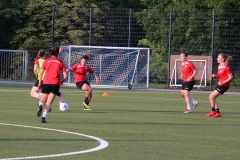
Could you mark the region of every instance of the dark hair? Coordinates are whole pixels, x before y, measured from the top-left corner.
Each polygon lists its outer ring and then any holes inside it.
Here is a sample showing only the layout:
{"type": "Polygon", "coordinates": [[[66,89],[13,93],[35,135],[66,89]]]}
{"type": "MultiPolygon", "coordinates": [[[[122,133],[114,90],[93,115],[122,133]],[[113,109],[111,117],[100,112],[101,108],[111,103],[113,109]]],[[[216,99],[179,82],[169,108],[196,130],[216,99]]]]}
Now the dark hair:
{"type": "Polygon", "coordinates": [[[219,56],[220,54],[223,58],[225,63],[228,64],[228,62],[231,58],[231,56],[226,55],[228,54],[223,53],[219,53],[219,56]]]}
{"type": "Polygon", "coordinates": [[[180,53],[185,55],[184,56],[184,57],[188,57],[189,53],[188,51],[184,51],[180,53]]]}
{"type": "Polygon", "coordinates": [[[81,59],[85,59],[87,61],[91,56],[91,54],[87,53],[89,54],[83,55],[81,59]]]}
{"type": "Polygon", "coordinates": [[[59,47],[55,46],[53,47],[49,50],[49,54],[52,56],[58,56],[59,52],[59,47]]]}
{"type": "Polygon", "coordinates": [[[37,55],[35,59],[36,60],[40,58],[45,56],[45,51],[43,50],[39,50],[37,55]]]}

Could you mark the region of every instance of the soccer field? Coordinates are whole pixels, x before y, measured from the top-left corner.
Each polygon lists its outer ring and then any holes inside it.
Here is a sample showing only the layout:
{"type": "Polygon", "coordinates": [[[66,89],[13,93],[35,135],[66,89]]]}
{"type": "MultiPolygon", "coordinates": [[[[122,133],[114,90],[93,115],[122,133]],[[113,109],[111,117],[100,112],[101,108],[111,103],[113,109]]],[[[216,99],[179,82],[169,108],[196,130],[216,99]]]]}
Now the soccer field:
{"type": "Polygon", "coordinates": [[[54,101],[51,112],[45,120],[49,123],[44,124],[40,122],[41,118],[36,116],[38,100],[30,97],[31,85],[14,85],[0,84],[1,109],[0,116],[0,147],[1,145],[0,159],[24,159],[32,159],[36,158],[58,160],[64,159],[75,160],[83,159],[84,160],[204,160],[211,159],[224,160],[228,159],[235,160],[239,159],[240,155],[239,151],[240,147],[240,106],[239,95],[235,94],[227,94],[218,98],[222,118],[210,118],[205,116],[210,110],[210,106],[208,98],[209,93],[192,92],[191,96],[200,102],[196,110],[189,114],[182,113],[186,108],[185,102],[178,92],[170,92],[143,90],[113,89],[94,89],[91,104],[90,102],[91,111],[83,111],[82,103],[85,93],[74,87],[67,87],[63,86],[61,89],[65,95],[65,102],[68,103],[70,111],[61,113],[58,109],[58,97],[54,101]],[[101,95],[106,92],[111,96],[105,97],[101,95]]]}

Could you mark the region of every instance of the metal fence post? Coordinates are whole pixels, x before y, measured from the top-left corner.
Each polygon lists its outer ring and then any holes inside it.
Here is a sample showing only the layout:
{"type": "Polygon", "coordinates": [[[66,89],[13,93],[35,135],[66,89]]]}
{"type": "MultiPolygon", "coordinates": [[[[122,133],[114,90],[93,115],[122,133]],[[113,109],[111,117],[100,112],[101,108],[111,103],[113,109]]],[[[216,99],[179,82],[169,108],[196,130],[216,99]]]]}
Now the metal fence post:
{"type": "Polygon", "coordinates": [[[172,45],[171,47],[172,37],[172,23],[173,11],[171,8],[170,13],[170,18],[169,22],[170,20],[169,27],[169,40],[168,55],[168,75],[167,80],[168,88],[169,90],[169,84],[170,80],[169,82],[170,72],[170,61],[171,49],[172,45]]]}
{"type": "Polygon", "coordinates": [[[132,17],[132,10],[130,7],[129,14],[129,29],[128,42],[128,47],[131,47],[131,31],[132,17]]]}
{"type": "MultiPolygon", "coordinates": [[[[214,38],[215,33],[215,29],[216,17],[216,9],[213,10],[213,15],[212,30],[212,39],[211,50],[211,54],[213,60],[214,48],[214,40],[215,36],[214,38]]],[[[210,82],[210,91],[212,91],[212,79],[210,82]]],[[[213,66],[212,68],[212,73],[213,71],[213,66]]]]}
{"type": "Polygon", "coordinates": [[[89,24],[90,22],[89,27],[90,27],[89,30],[89,46],[93,45],[92,44],[92,13],[93,9],[91,7],[90,10],[90,19],[89,24]]]}
{"type": "Polygon", "coordinates": [[[52,10],[52,48],[54,45],[54,30],[55,26],[54,28],[55,24],[55,7],[53,7],[52,10]]]}

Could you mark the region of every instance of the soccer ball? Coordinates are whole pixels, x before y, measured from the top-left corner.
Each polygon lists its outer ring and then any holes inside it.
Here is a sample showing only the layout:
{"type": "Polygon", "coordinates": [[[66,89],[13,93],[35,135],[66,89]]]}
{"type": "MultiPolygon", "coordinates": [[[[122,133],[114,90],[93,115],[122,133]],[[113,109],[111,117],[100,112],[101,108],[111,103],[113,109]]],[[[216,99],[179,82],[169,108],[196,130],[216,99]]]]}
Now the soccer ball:
{"type": "Polygon", "coordinates": [[[59,107],[59,110],[62,111],[68,111],[69,108],[67,103],[61,103],[59,107]]]}

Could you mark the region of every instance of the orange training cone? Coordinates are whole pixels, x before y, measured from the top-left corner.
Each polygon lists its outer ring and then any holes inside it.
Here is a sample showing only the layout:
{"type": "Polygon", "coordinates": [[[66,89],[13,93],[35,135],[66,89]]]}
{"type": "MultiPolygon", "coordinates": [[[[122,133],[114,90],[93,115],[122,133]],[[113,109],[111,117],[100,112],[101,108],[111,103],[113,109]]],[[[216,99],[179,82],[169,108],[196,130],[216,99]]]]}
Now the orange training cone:
{"type": "Polygon", "coordinates": [[[109,95],[107,92],[103,92],[105,93],[101,96],[109,96],[109,95]]]}

